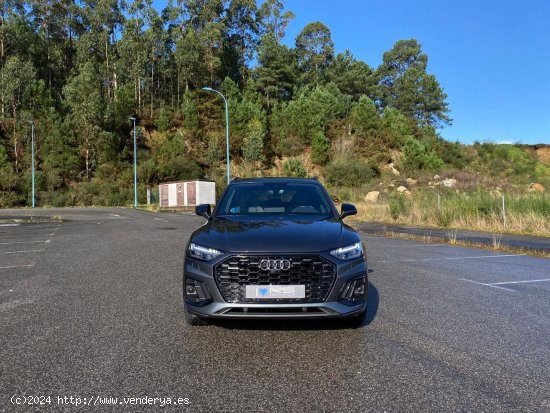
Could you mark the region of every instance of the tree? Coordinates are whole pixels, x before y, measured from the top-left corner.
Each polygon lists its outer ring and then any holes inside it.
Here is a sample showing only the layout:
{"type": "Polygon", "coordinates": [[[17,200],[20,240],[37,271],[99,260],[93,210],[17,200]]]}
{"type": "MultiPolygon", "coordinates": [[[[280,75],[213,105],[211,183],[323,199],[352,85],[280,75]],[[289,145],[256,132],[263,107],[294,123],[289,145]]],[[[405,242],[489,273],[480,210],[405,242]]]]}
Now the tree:
{"type": "MultiPolygon", "coordinates": [[[[242,147],[245,138],[250,135],[251,131],[250,128],[252,123],[260,122],[261,129],[265,131],[266,118],[266,114],[261,104],[261,99],[256,92],[249,90],[241,99],[232,99],[230,105],[231,140],[231,145],[233,152],[239,152],[238,149],[242,147]]],[[[262,131],[262,140],[264,135],[262,131]]]]}
{"type": "Polygon", "coordinates": [[[264,36],[270,34],[278,41],[284,37],[287,25],[296,17],[291,11],[284,11],[284,0],[265,0],[262,4],[258,12],[258,16],[260,33],[264,36]]]}
{"type": "Polygon", "coordinates": [[[333,57],[334,49],[334,45],[331,38],[331,33],[328,27],[320,22],[316,22],[306,25],[298,35],[296,39],[296,50],[301,74],[302,84],[309,84],[318,85],[322,79],[326,69],[333,57]]]}
{"type": "Polygon", "coordinates": [[[71,183],[77,180],[79,172],[81,169],[81,164],[77,148],[77,143],[74,138],[69,122],[64,123],[58,113],[52,107],[42,120],[38,126],[37,135],[44,137],[42,142],[41,153],[42,162],[41,167],[46,180],[46,188],[50,191],[62,191],[71,183]]]}
{"type": "Polygon", "coordinates": [[[18,182],[18,176],[14,172],[11,166],[7,155],[6,150],[2,144],[0,144],[0,207],[3,208],[10,207],[19,200],[15,190],[18,182]]]}
{"type": "Polygon", "coordinates": [[[214,85],[220,78],[219,73],[223,48],[223,35],[226,29],[226,20],[224,14],[224,0],[186,0],[186,9],[188,16],[188,25],[193,28],[203,48],[201,55],[201,69],[205,72],[209,85],[214,85]]]}
{"type": "Polygon", "coordinates": [[[206,74],[202,69],[202,62],[201,57],[204,52],[204,47],[201,43],[194,29],[191,26],[187,31],[176,43],[175,60],[178,72],[177,86],[178,100],[180,93],[180,82],[185,86],[185,93],[191,88],[199,88],[208,82],[206,74]]]}
{"type": "Polygon", "coordinates": [[[134,102],[138,105],[134,109],[134,113],[141,113],[143,103],[142,88],[143,90],[142,79],[146,76],[147,52],[147,48],[143,47],[143,40],[145,24],[144,13],[144,5],[143,0],[135,0],[128,7],[129,18],[125,21],[123,33],[122,37],[118,43],[117,48],[119,52],[119,67],[127,82],[132,78],[134,93],[134,102]]]}
{"type": "Polygon", "coordinates": [[[404,143],[407,138],[412,137],[415,133],[415,126],[413,121],[402,114],[399,110],[389,107],[385,109],[381,120],[382,124],[385,145],[390,148],[400,148],[404,143]]]}
{"type": "MultiPolygon", "coordinates": [[[[87,26],[87,30],[80,36],[77,46],[77,65],[81,67],[90,61],[94,62],[98,72],[102,79],[101,83],[105,86],[105,94],[108,100],[114,100],[118,86],[118,75],[115,61],[117,54],[117,39],[123,26],[124,18],[119,0],[83,0],[82,16],[87,26]]],[[[136,2],[142,3],[144,1],[136,0],[136,2]]]]}
{"type": "Polygon", "coordinates": [[[426,54],[422,52],[420,44],[414,39],[398,41],[390,51],[384,53],[382,65],[377,69],[377,76],[380,80],[380,85],[378,93],[378,101],[382,108],[392,107],[409,117],[415,119],[420,126],[430,125],[435,126],[440,126],[444,124],[450,124],[451,120],[448,114],[448,104],[444,101],[447,97],[434,76],[426,73],[428,58],[426,54]]]}
{"type": "Polygon", "coordinates": [[[377,133],[380,127],[380,117],[377,109],[373,101],[363,94],[356,104],[353,105],[350,115],[350,120],[351,124],[354,129],[356,134],[362,137],[371,136],[376,133],[377,133]]]}
{"type": "Polygon", "coordinates": [[[233,0],[229,2],[226,12],[226,29],[224,35],[224,57],[222,60],[222,77],[228,76],[236,80],[241,85],[245,85],[248,75],[248,63],[252,60],[258,39],[258,34],[257,11],[256,0],[233,0]]]}
{"type": "Polygon", "coordinates": [[[181,109],[183,114],[183,125],[187,132],[192,136],[197,134],[199,130],[200,125],[195,101],[194,97],[191,91],[187,90],[183,97],[182,105],[181,109]]]}
{"type": "Polygon", "coordinates": [[[311,144],[314,134],[318,131],[324,132],[328,125],[338,118],[346,115],[348,108],[348,103],[345,98],[334,84],[329,84],[324,86],[319,86],[314,89],[304,88],[298,91],[294,99],[286,104],[277,107],[277,113],[273,113],[276,120],[271,121],[277,136],[277,147],[279,152],[284,155],[298,155],[306,146],[311,144]]]}
{"type": "Polygon", "coordinates": [[[249,122],[248,127],[248,135],[244,139],[243,152],[243,156],[246,161],[253,162],[257,162],[263,160],[263,142],[265,135],[264,129],[261,121],[257,119],[254,119],[249,122]]]}
{"type": "Polygon", "coordinates": [[[18,123],[19,121],[18,116],[22,103],[26,88],[28,88],[35,76],[35,71],[31,61],[22,61],[16,56],[11,56],[0,70],[0,93],[2,105],[6,105],[6,110],[2,109],[2,113],[11,113],[12,133],[12,142],[14,151],[15,163],[15,172],[19,173],[19,161],[20,155],[19,150],[18,123]]]}
{"type": "Polygon", "coordinates": [[[275,100],[289,100],[296,80],[297,72],[297,63],[294,55],[285,45],[280,45],[274,33],[269,33],[263,36],[259,50],[258,59],[259,64],[253,73],[253,78],[256,82],[257,88],[264,98],[265,104],[269,110],[275,100]]]}
{"type": "Polygon", "coordinates": [[[351,96],[354,101],[357,101],[362,95],[366,95],[372,98],[375,94],[376,79],[373,72],[372,68],[364,62],[355,59],[348,49],[342,53],[339,53],[330,63],[326,69],[324,77],[327,82],[332,82],[338,86],[339,90],[343,93],[351,96]]]}
{"type": "Polygon", "coordinates": [[[73,132],[78,138],[79,142],[79,146],[84,157],[85,165],[85,176],[88,181],[90,179],[92,169],[95,165],[101,130],[101,122],[104,103],[101,96],[99,75],[91,62],[87,62],[84,66],[80,67],[78,72],[69,82],[64,89],[64,93],[67,104],[70,110],[70,120],[73,132]]]}
{"type": "Polygon", "coordinates": [[[312,161],[320,165],[324,165],[328,160],[329,156],[330,142],[322,131],[317,131],[314,136],[312,142],[312,153],[311,155],[312,161]]]}

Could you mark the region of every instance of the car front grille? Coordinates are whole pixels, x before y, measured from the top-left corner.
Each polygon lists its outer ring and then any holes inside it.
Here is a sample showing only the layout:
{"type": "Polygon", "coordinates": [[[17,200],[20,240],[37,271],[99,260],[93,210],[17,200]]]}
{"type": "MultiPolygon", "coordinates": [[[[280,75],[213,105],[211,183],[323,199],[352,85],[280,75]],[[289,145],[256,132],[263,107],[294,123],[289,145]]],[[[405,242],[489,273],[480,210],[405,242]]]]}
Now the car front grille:
{"type": "Polygon", "coordinates": [[[333,263],[317,255],[297,256],[248,256],[241,255],[230,257],[216,265],[214,269],[214,278],[225,301],[233,303],[316,303],[325,301],[336,278],[336,268],[333,263]],[[267,299],[246,298],[246,285],[305,285],[305,298],[290,298],[267,299]],[[289,268],[271,269],[264,269],[260,267],[261,260],[288,260],[290,264],[289,268]]]}

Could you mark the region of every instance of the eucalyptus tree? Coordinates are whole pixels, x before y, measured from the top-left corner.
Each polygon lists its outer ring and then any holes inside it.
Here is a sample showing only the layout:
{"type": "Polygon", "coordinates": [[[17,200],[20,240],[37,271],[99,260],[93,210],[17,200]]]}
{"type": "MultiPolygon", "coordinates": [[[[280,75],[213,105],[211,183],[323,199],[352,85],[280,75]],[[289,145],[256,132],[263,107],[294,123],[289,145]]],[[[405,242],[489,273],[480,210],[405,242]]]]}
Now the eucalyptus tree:
{"type": "Polygon", "coordinates": [[[23,61],[17,56],[9,57],[0,70],[0,96],[2,104],[3,122],[5,127],[10,127],[14,159],[14,168],[16,173],[19,173],[20,147],[20,141],[18,128],[22,122],[27,130],[26,120],[19,119],[19,113],[22,106],[24,97],[27,89],[37,74],[36,73],[31,60],[23,61]],[[7,121],[12,125],[8,126],[7,121]]]}
{"type": "Polygon", "coordinates": [[[309,84],[318,85],[322,80],[325,71],[332,59],[334,54],[334,44],[331,37],[330,29],[324,24],[320,22],[314,22],[305,26],[296,39],[296,51],[301,74],[302,84],[309,84]]]}
{"type": "Polygon", "coordinates": [[[285,0],[265,0],[261,5],[257,13],[258,22],[260,35],[272,34],[278,42],[280,40],[285,36],[286,29],[288,25],[295,17],[294,13],[289,10],[284,10],[285,0]]]}
{"type": "Polygon", "coordinates": [[[84,159],[84,177],[89,180],[96,162],[99,148],[98,148],[102,131],[101,126],[104,113],[105,103],[101,93],[101,83],[103,80],[95,64],[90,61],[79,67],[76,73],[69,81],[63,90],[66,103],[69,110],[69,115],[68,119],[73,133],[77,138],[77,142],[80,152],[84,159]]]}
{"type": "Polygon", "coordinates": [[[117,42],[120,37],[123,26],[125,20],[120,0],[82,0],[82,17],[86,30],[80,37],[77,46],[77,58],[76,65],[81,66],[90,61],[94,62],[99,70],[102,80],[107,98],[111,101],[116,100],[116,93],[118,86],[118,71],[116,63],[118,57],[117,42]]]}
{"type": "Polygon", "coordinates": [[[258,37],[259,29],[257,19],[257,11],[256,0],[233,0],[228,3],[226,11],[226,24],[224,36],[224,55],[222,77],[228,76],[234,79],[243,87],[248,77],[248,65],[253,58],[258,42],[258,37]]]}

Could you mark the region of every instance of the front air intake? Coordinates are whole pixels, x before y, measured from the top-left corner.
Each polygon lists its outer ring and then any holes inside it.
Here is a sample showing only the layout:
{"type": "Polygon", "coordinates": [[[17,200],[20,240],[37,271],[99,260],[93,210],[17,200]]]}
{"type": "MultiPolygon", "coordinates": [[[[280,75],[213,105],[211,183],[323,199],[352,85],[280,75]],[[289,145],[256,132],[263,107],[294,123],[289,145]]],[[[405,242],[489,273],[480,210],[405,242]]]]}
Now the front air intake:
{"type": "Polygon", "coordinates": [[[319,303],[325,301],[334,283],[336,276],[336,266],[331,262],[320,256],[315,255],[299,256],[286,255],[282,256],[260,256],[240,255],[230,257],[216,265],[214,269],[214,277],[218,287],[225,301],[232,303],[319,303]],[[305,298],[284,298],[268,299],[246,298],[246,285],[305,285],[305,298]],[[275,264],[266,266],[266,262],[275,264]]]}

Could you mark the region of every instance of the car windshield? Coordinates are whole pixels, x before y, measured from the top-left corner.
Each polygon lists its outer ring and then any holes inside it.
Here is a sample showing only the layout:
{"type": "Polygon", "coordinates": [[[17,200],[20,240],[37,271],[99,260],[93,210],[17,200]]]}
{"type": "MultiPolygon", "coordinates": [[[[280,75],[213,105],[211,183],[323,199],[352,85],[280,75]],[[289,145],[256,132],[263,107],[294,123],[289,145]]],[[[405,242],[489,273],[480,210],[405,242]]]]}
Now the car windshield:
{"type": "Polygon", "coordinates": [[[269,183],[251,183],[233,184],[227,191],[221,201],[216,215],[256,215],[260,214],[279,215],[295,214],[300,215],[321,215],[325,217],[332,216],[333,212],[329,205],[329,201],[320,186],[315,184],[268,182],[269,183]]]}

